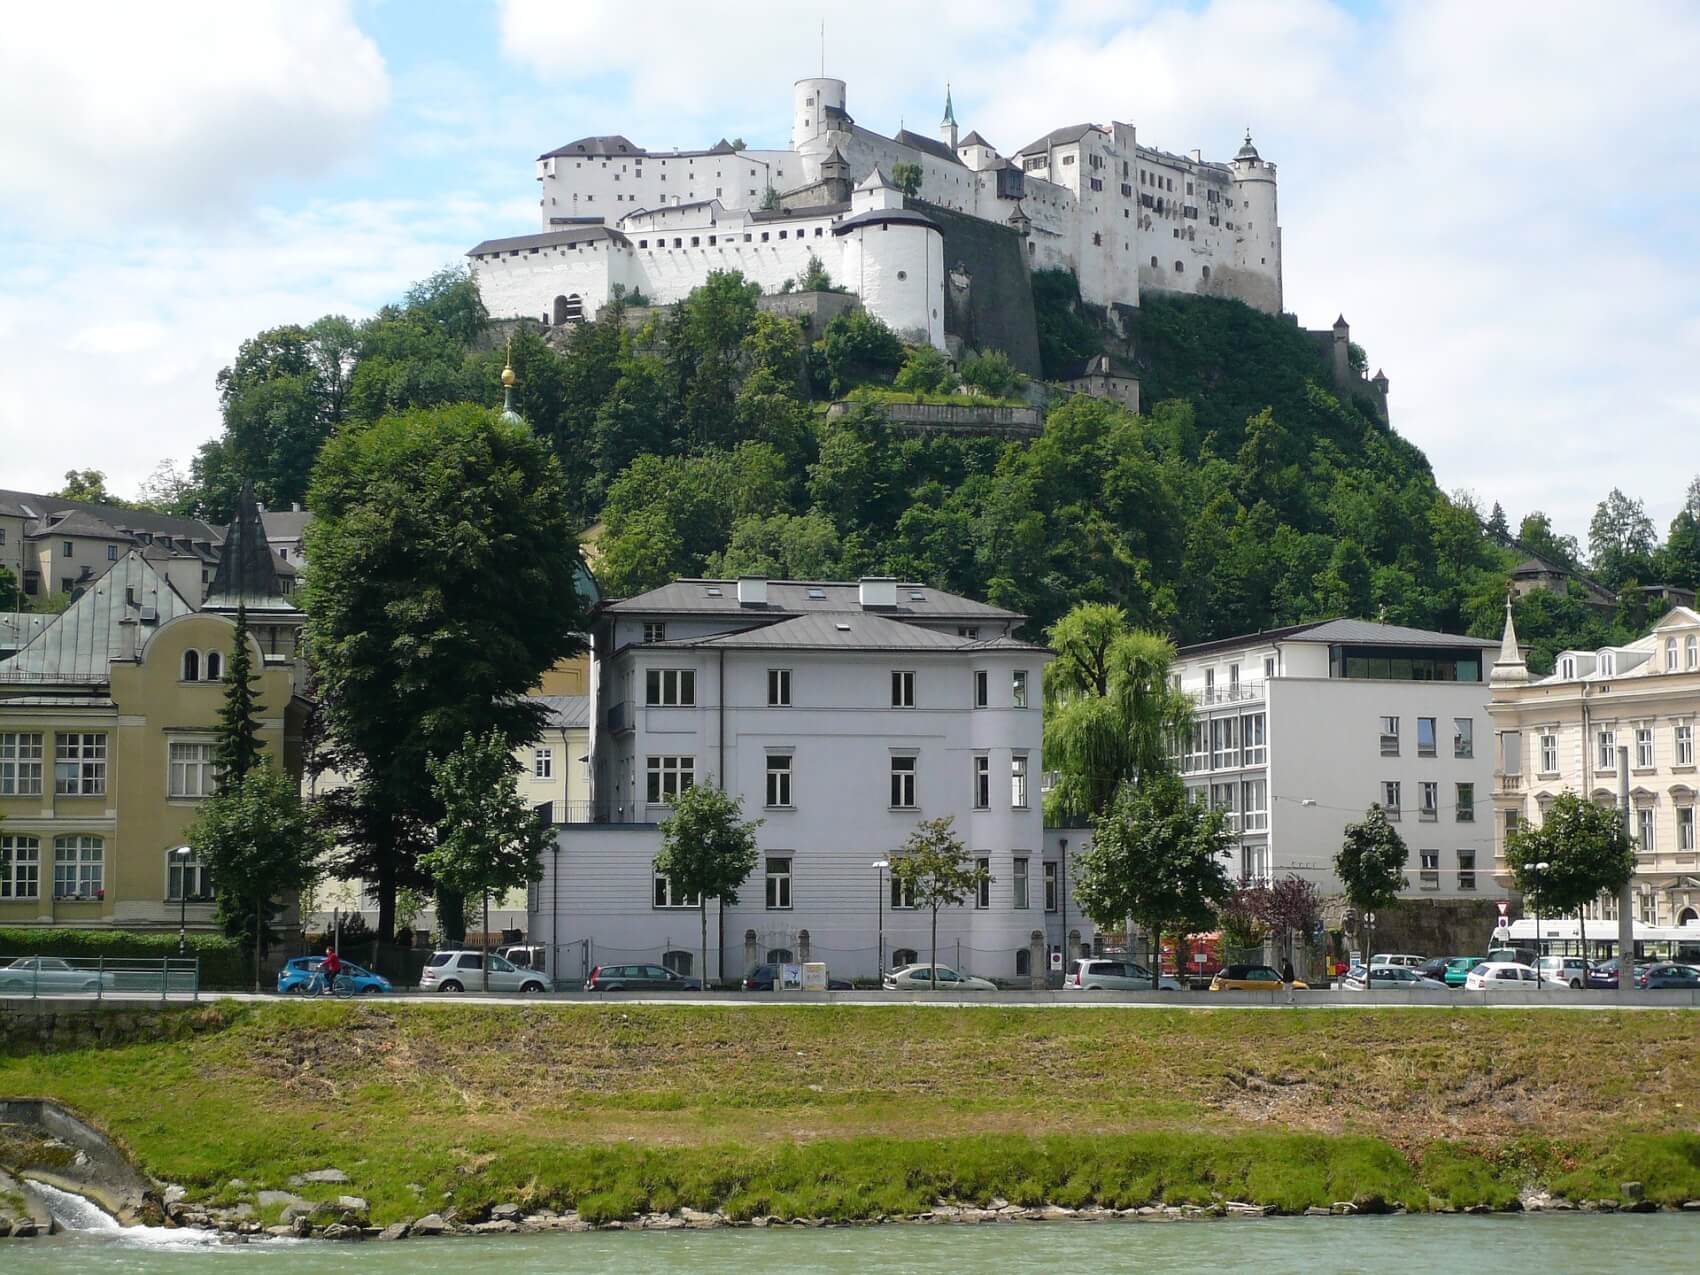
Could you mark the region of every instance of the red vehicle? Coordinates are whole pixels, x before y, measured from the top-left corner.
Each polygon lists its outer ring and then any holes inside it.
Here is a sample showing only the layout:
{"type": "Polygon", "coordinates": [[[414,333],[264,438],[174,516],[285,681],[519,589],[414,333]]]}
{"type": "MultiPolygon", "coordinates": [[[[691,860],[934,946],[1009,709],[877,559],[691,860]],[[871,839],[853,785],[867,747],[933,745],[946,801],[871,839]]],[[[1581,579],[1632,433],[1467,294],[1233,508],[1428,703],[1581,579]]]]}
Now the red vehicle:
{"type": "Polygon", "coordinates": [[[1217,931],[1205,934],[1191,936],[1184,942],[1178,965],[1175,944],[1172,939],[1164,939],[1159,948],[1161,972],[1181,980],[1192,979],[1209,980],[1223,967],[1221,936],[1217,931]]]}

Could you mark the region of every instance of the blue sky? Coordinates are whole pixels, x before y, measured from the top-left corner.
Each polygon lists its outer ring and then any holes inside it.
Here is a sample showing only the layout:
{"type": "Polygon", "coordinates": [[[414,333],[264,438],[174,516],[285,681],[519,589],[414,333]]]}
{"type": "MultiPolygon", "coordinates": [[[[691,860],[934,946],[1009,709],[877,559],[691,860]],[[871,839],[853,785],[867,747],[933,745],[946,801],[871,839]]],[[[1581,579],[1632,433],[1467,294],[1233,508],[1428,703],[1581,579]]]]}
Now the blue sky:
{"type": "Polygon", "coordinates": [[[214,376],[253,331],[330,312],[364,315],[481,239],[534,226],[533,156],[582,134],[620,131],[646,147],[701,146],[724,136],[783,145],[792,80],[819,67],[821,14],[827,11],[826,71],[847,80],[851,113],[873,129],[932,128],[949,80],[959,120],[1007,152],[1059,124],[1122,119],[1163,148],[1230,155],[1245,125],[1280,170],[1287,304],[1307,326],[1327,326],[1340,311],[1391,382],[1395,426],[1427,451],[1442,486],[1501,501],[1513,519],[1538,506],[1581,536],[1594,505],[1613,485],[1645,500],[1662,529],[1700,463],[1691,441],[1700,422],[1700,274],[1695,209],[1700,191],[1700,6],[1661,0],[1609,7],[1570,0],[1348,4],[1319,0],[1091,0],[697,6],[527,0],[270,0],[122,5],[113,0],[69,40],[63,11],[13,12],[0,56],[0,370],[0,487],[47,489],[70,467],[102,467],[127,492],[167,457],[182,463],[218,428],[214,376]]]}

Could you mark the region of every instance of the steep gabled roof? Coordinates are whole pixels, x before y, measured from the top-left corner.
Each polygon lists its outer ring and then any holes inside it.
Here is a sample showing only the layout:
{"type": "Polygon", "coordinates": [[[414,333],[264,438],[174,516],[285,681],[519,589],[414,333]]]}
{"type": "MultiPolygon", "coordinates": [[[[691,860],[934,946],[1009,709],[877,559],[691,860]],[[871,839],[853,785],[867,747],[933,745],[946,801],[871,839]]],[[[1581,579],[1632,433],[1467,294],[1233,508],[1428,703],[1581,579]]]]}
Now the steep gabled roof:
{"type": "Polygon", "coordinates": [[[279,570],[279,560],[270,548],[251,482],[245,482],[239,497],[236,517],[227,530],[223,551],[202,610],[233,611],[240,607],[253,611],[298,611],[297,607],[286,596],[279,570]]]}
{"type": "Polygon", "coordinates": [[[1091,123],[1084,123],[1055,129],[1035,140],[1016,153],[1020,156],[1042,151],[1047,151],[1054,146],[1077,142],[1089,132],[1095,130],[1097,126],[1091,123]]]}
{"type": "Polygon", "coordinates": [[[967,136],[961,139],[958,144],[958,149],[977,145],[996,151],[994,147],[988,142],[975,130],[970,132],[967,136]]]}
{"type": "Polygon", "coordinates": [[[952,148],[941,140],[912,132],[906,129],[900,129],[892,140],[899,144],[923,151],[943,161],[961,166],[962,162],[960,158],[952,148]]]}
{"type": "Polygon", "coordinates": [[[158,626],[195,609],[134,549],[123,556],[11,658],[0,662],[0,682],[71,681],[103,682],[108,679],[111,661],[138,652],[158,626]]]}
{"type": "Polygon", "coordinates": [[[539,160],[564,156],[577,157],[611,157],[644,156],[648,153],[645,149],[637,146],[624,136],[616,134],[584,137],[540,155],[539,160]]]}

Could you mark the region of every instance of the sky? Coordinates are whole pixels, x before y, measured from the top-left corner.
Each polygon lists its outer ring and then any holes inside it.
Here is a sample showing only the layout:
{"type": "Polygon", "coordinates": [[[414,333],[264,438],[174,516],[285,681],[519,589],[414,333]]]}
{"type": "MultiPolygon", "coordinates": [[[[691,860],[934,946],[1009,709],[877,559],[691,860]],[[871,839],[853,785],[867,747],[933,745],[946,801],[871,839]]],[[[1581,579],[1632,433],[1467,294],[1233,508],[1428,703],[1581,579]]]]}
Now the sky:
{"type": "Polygon", "coordinates": [[[219,428],[215,378],[247,335],[331,312],[363,317],[483,239],[536,229],[535,155],[583,135],[622,132],[646,148],[696,147],[738,135],[754,146],[787,144],[791,81],[820,70],[842,78],[857,122],[883,132],[933,129],[949,82],[958,121],[1009,153],[1055,126],[1123,119],[1150,145],[1228,159],[1248,125],[1263,156],[1279,165],[1287,308],[1312,328],[1341,315],[1390,381],[1393,425],[1427,452],[1439,483],[1520,516],[1538,507],[1583,541],[1594,505],[1614,486],[1644,500],[1662,533],[1700,464],[1700,217],[1700,6],[1683,0],[1346,3],[1327,0],[956,0],[718,5],[542,0],[106,0],[82,11],[26,5],[9,14],[0,54],[0,488],[51,491],[69,468],[104,469],[114,492],[132,494],[162,460],[186,461],[219,428]]]}

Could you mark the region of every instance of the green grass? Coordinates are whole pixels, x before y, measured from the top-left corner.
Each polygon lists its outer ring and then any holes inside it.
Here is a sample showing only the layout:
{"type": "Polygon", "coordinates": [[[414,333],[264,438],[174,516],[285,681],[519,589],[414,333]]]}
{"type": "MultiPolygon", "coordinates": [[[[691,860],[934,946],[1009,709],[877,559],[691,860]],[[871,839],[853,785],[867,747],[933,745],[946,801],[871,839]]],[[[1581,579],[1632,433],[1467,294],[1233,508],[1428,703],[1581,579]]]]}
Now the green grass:
{"type": "Polygon", "coordinates": [[[209,1200],[234,1204],[229,1178],[281,1189],[291,1174],[334,1165],[354,1178],[348,1189],[369,1199],[376,1222],[452,1207],[467,1211],[507,1200],[604,1219],[680,1207],[848,1219],[922,1211],[937,1201],[1131,1205],[1246,1200],[1294,1211],[1367,1193],[1414,1209],[1505,1203],[1533,1183],[1582,1199],[1617,1195],[1619,1182],[1637,1178],[1659,1202],[1700,1198],[1700,1070],[1691,1066],[1697,1016],[1682,1011],[1592,1014],[1407,1010],[1256,1012],[988,1008],[959,1012],[908,1006],[720,1007],[296,1003],[173,1011],[158,1042],[0,1056],[0,1095],[53,1097],[70,1105],[124,1144],[145,1170],[209,1200]]]}
{"type": "Polygon", "coordinates": [[[923,391],[918,392],[877,386],[859,386],[843,396],[849,401],[879,404],[923,404],[971,407],[1023,407],[1032,406],[1024,399],[962,393],[942,393],[923,391]]]}

